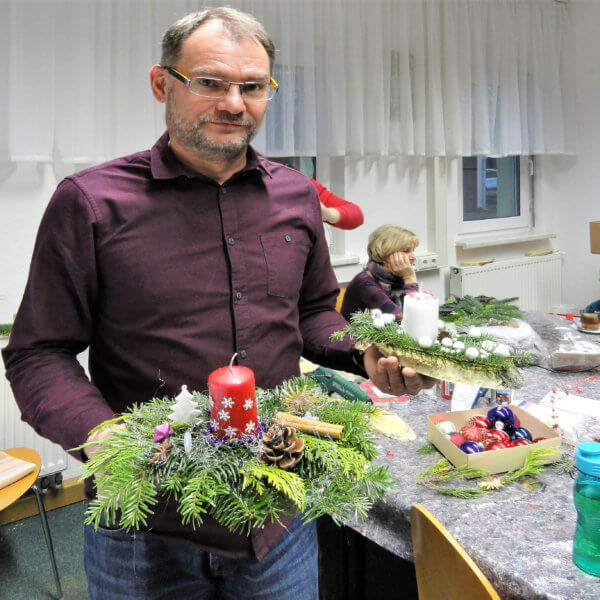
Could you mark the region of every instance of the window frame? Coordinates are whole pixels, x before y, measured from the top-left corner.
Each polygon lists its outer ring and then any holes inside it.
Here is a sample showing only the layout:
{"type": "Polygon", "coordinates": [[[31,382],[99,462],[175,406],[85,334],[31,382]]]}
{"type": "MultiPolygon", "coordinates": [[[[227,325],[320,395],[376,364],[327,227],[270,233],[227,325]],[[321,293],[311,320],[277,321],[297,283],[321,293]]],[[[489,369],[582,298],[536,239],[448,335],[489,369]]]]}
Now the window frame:
{"type": "Polygon", "coordinates": [[[458,189],[457,218],[457,236],[464,236],[481,233],[500,232],[508,230],[520,230],[531,229],[533,225],[532,180],[533,175],[532,160],[531,156],[519,156],[519,181],[520,185],[519,210],[520,216],[464,221],[463,173],[462,157],[459,162],[459,171],[457,179],[458,189]]]}

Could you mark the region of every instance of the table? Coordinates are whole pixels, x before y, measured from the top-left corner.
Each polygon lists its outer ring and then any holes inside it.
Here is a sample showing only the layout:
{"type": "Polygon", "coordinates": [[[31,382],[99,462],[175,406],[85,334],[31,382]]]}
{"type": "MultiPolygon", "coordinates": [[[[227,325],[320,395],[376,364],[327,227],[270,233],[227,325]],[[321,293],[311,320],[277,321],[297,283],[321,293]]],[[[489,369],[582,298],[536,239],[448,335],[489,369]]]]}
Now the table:
{"type": "MultiPolygon", "coordinates": [[[[568,474],[560,474],[548,468],[537,477],[546,485],[542,491],[530,492],[518,483],[475,499],[465,500],[439,494],[416,483],[416,476],[434,463],[433,455],[422,455],[415,451],[426,442],[426,415],[448,410],[449,403],[438,396],[423,392],[406,403],[392,403],[389,408],[407,420],[418,436],[414,442],[401,442],[378,435],[381,455],[376,462],[388,466],[396,481],[396,491],[388,495],[387,503],[377,502],[364,522],[344,522],[350,527],[375,543],[404,559],[412,560],[412,546],[410,532],[410,506],[418,501],[434,514],[467,551],[493,584],[503,600],[598,600],[600,596],[600,579],[584,573],[574,565],[571,555],[576,513],[572,497],[573,481],[568,474]]],[[[574,374],[557,374],[534,367],[525,370],[525,387],[515,393],[517,402],[524,399],[537,402],[555,387],[591,398],[600,399],[600,371],[574,374]]]]}

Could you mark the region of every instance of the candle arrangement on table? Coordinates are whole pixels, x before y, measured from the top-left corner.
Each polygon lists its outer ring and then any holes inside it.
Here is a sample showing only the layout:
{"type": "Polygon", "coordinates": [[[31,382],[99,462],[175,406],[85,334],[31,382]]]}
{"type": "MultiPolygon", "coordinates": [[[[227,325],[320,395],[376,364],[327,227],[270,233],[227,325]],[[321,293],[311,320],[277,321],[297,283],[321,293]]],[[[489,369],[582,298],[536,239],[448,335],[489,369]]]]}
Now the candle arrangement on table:
{"type": "Polygon", "coordinates": [[[233,365],[234,354],[229,365],[213,371],[208,377],[209,401],[211,416],[210,424],[213,435],[220,439],[232,439],[255,435],[259,432],[254,373],[248,367],[233,365]]]}
{"type": "Polygon", "coordinates": [[[438,332],[439,310],[439,299],[429,292],[416,291],[408,294],[404,298],[402,323],[405,333],[411,337],[417,340],[424,337],[432,341],[436,339],[438,332]]]}

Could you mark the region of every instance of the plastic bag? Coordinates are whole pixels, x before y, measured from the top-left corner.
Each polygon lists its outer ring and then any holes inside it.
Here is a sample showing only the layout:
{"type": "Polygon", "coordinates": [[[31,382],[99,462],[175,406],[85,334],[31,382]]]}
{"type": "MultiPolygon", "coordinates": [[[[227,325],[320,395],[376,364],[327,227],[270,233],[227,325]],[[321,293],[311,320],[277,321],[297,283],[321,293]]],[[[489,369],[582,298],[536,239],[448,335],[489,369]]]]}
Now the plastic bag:
{"type": "Polygon", "coordinates": [[[532,351],[532,357],[535,363],[546,368],[559,371],[571,371],[590,370],[600,365],[600,344],[589,340],[585,335],[577,331],[570,322],[561,317],[531,311],[524,313],[524,317],[537,335],[534,339],[534,345],[532,351]]]}

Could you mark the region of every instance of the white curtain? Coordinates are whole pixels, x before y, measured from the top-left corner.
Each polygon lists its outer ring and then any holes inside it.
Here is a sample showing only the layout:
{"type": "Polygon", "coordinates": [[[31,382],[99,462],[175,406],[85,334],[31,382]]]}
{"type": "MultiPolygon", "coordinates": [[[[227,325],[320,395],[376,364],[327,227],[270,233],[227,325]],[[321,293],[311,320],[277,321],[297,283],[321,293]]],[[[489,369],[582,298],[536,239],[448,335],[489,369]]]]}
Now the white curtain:
{"type": "Polygon", "coordinates": [[[272,156],[329,154],[450,156],[567,153],[573,152],[571,32],[567,5],[550,0],[236,0],[206,2],[187,0],[0,0],[0,76],[5,83],[0,93],[0,162],[17,160],[93,163],[150,146],[164,129],[163,106],[155,102],[149,89],[148,70],[160,57],[160,36],[172,21],[203,6],[228,5],[253,13],[273,36],[278,50],[276,72],[281,91],[269,107],[266,121],[254,143],[258,150],[272,156]]]}

